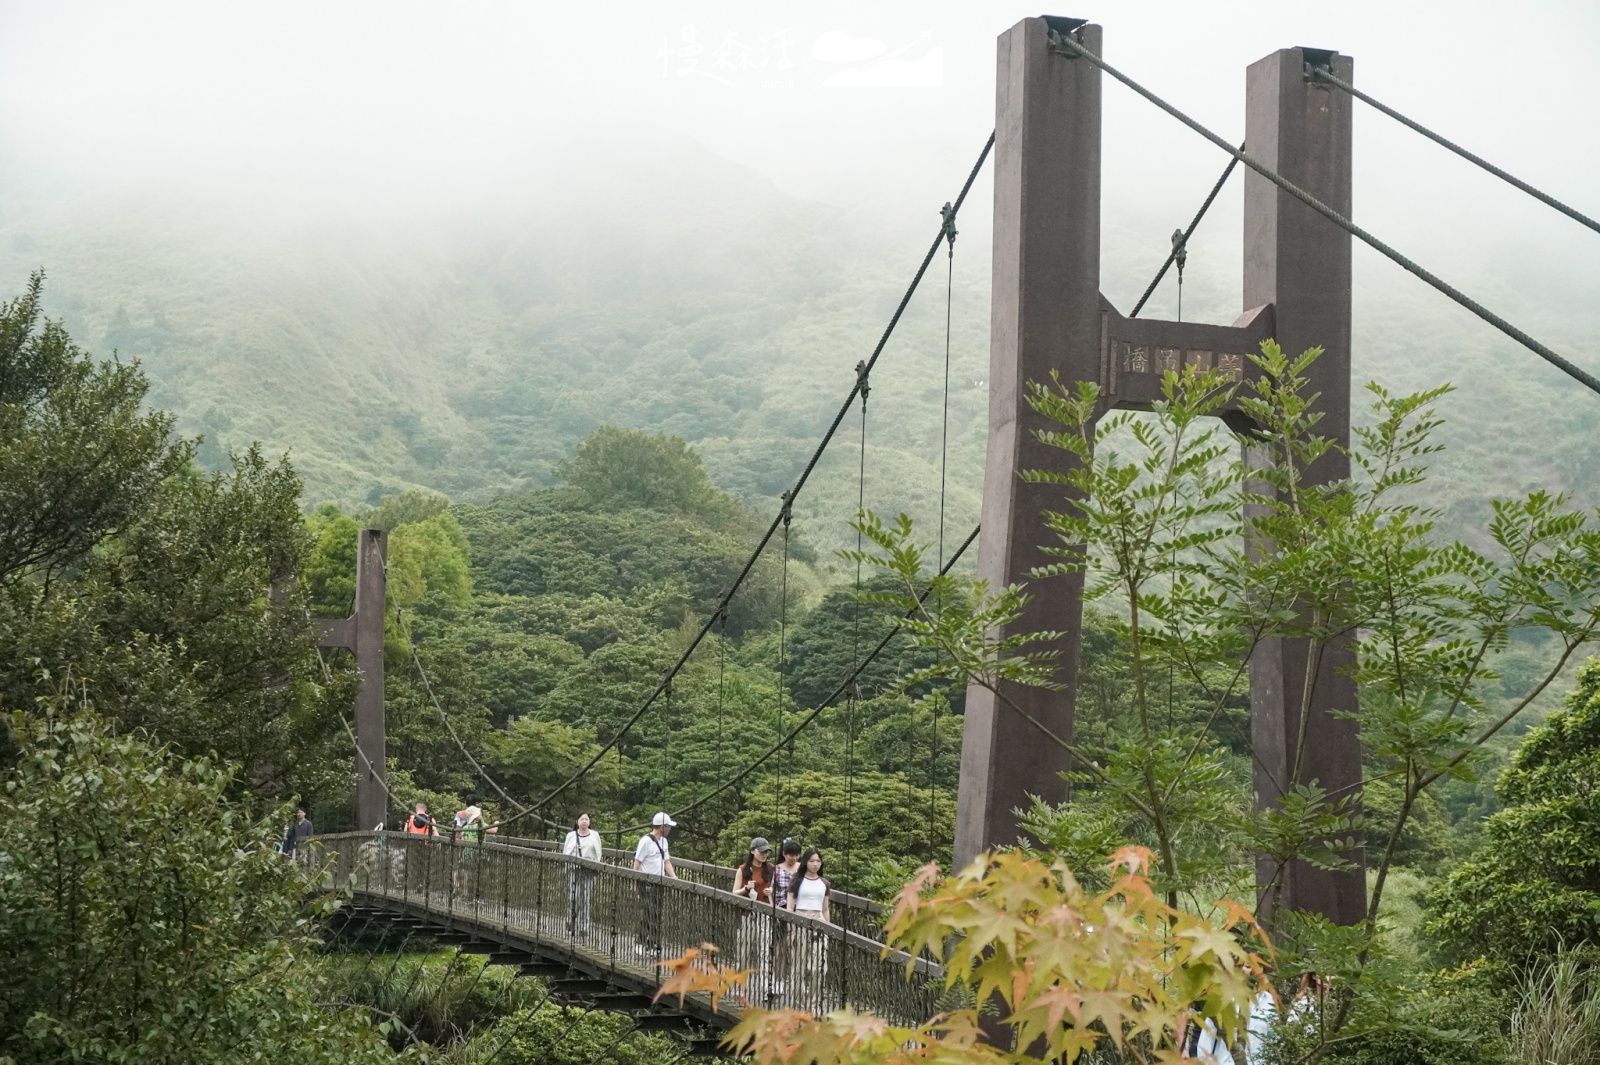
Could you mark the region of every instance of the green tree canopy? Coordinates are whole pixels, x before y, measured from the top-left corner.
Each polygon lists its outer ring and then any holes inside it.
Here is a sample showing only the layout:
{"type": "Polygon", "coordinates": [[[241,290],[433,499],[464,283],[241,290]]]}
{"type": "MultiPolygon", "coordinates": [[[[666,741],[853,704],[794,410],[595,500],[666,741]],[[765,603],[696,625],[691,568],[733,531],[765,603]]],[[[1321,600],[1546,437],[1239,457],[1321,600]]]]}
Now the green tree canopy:
{"type": "Polygon", "coordinates": [[[233,773],[212,759],[178,760],[81,713],[13,716],[23,751],[5,773],[0,802],[0,1060],[26,1065],[87,1061],[134,1065],[228,1065],[267,1061],[292,1065],[361,1065],[393,1060],[392,1054],[362,1016],[319,1007],[313,950],[316,913],[305,906],[309,886],[299,868],[274,852],[279,821],[255,822],[234,799],[233,773]]]}
{"type": "Polygon", "coordinates": [[[760,835],[773,840],[792,835],[806,847],[817,846],[825,855],[825,872],[840,890],[861,890],[869,867],[886,859],[926,861],[946,855],[954,832],[954,803],[947,800],[929,808],[927,790],[914,787],[898,774],[857,771],[853,777],[785,765],[783,778],[766,774],[745,793],[745,806],[718,835],[717,857],[730,862],[745,856],[751,838],[760,835]]]}
{"type": "Polygon", "coordinates": [[[1496,963],[1517,965],[1536,956],[1552,954],[1563,944],[1600,943],[1600,662],[1592,660],[1581,671],[1566,706],[1529,734],[1496,788],[1505,807],[1488,819],[1483,847],[1454,869],[1430,900],[1428,929],[1455,957],[1486,956],[1496,963]]]}
{"type": "Polygon", "coordinates": [[[715,520],[736,517],[740,511],[737,503],[716,488],[705,473],[700,458],[681,437],[603,425],[577,444],[574,456],[558,466],[557,472],[597,505],[610,509],[633,506],[674,510],[715,520]]]}
{"type": "Polygon", "coordinates": [[[453,605],[466,606],[471,602],[472,584],[468,559],[468,544],[456,519],[447,511],[442,511],[432,517],[420,522],[402,524],[392,530],[388,544],[388,592],[391,602],[402,607],[412,607],[428,594],[438,594],[453,605]]]}
{"type": "Polygon", "coordinates": [[[60,324],[42,318],[43,274],[35,273],[24,295],[0,306],[0,530],[0,581],[32,568],[51,572],[73,564],[102,541],[128,527],[148,506],[158,485],[179,470],[193,454],[193,444],[172,436],[173,417],[166,412],[141,410],[149,388],[136,363],[98,362],[76,346],[60,324]]]}
{"type": "Polygon", "coordinates": [[[32,706],[44,676],[88,681],[101,713],[125,729],[142,729],[186,756],[218,755],[243,767],[237,786],[268,800],[340,787],[334,767],[342,733],[332,706],[349,699],[348,673],[323,673],[311,644],[307,592],[299,580],[310,544],[299,511],[300,482],[286,460],[271,461],[255,447],[227,456],[228,468],[207,474],[189,462],[193,445],[173,435],[170,416],[142,411],[149,386],[136,364],[97,361],[40,314],[41,280],[36,274],[24,296],[0,307],[0,529],[0,647],[0,701],[9,706],[32,706]]]}

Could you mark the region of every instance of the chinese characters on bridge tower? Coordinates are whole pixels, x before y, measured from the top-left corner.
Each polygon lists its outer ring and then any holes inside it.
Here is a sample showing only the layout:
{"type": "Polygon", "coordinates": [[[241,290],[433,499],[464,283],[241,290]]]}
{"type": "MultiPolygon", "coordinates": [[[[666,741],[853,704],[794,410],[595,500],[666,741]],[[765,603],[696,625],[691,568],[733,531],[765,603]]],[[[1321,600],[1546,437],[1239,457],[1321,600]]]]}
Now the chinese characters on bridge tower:
{"type": "Polygon", "coordinates": [[[1183,367],[1191,367],[1197,372],[1214,370],[1237,382],[1243,380],[1246,358],[1243,353],[1227,352],[1214,352],[1210,350],[1152,346],[1116,340],[1116,358],[1121,373],[1129,375],[1161,375],[1168,371],[1180,372],[1183,367]]]}

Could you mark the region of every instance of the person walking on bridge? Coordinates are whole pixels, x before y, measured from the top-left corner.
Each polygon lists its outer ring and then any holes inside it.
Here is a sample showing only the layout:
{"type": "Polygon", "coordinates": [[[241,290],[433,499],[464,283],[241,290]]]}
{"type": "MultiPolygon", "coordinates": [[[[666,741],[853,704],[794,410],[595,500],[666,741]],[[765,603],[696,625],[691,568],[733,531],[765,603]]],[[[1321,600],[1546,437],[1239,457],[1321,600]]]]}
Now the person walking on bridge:
{"type": "MultiPolygon", "coordinates": [[[[820,851],[814,847],[806,851],[800,860],[800,872],[789,880],[787,907],[797,917],[831,924],[829,900],[831,885],[822,874],[824,862],[820,851]]],[[[828,938],[798,927],[793,930],[796,942],[792,950],[791,973],[804,1000],[821,1002],[819,991],[827,985],[828,955],[828,938]]]]}
{"type": "Polygon", "coordinates": [[[569,935],[578,936],[587,931],[590,923],[590,905],[595,873],[584,865],[584,861],[599,863],[603,858],[602,842],[598,833],[591,830],[591,817],[586,811],[578,816],[574,830],[568,832],[562,847],[562,853],[580,859],[568,865],[569,893],[569,935]]]}
{"type": "Polygon", "coordinates": [[[770,860],[771,846],[767,839],[758,836],[751,840],[746,859],[736,867],[732,893],[753,900],[758,908],[737,914],[731,947],[738,967],[757,967],[768,952],[773,923],[763,908],[771,905],[772,897],[772,871],[774,867],[770,860]]]}
{"type": "Polygon", "coordinates": [[[829,896],[832,888],[829,882],[822,874],[823,857],[820,851],[813,846],[801,858],[802,875],[791,879],[789,883],[788,908],[799,916],[830,922],[829,896]]]}
{"type": "Polygon", "coordinates": [[[772,845],[763,837],[756,837],[751,841],[746,860],[736,868],[733,890],[734,894],[748,897],[758,902],[771,902],[772,865],[769,861],[772,845]]]}
{"type": "Polygon", "coordinates": [[[477,796],[469,794],[466,798],[466,804],[464,808],[456,812],[453,821],[453,837],[466,842],[480,842],[485,832],[492,834],[497,833],[498,826],[486,826],[482,809],[478,805],[477,796]]]}
{"type": "MultiPolygon", "coordinates": [[[[773,868],[770,902],[774,909],[787,909],[791,881],[800,875],[800,856],[803,849],[797,840],[785,837],[780,846],[781,859],[773,868]]],[[[788,925],[778,919],[774,913],[768,916],[772,927],[771,940],[771,960],[772,984],[769,990],[769,999],[775,1003],[783,993],[786,983],[785,975],[791,967],[791,934],[788,925]]]]}
{"type": "Polygon", "coordinates": [[[426,802],[420,801],[415,803],[414,812],[403,821],[403,829],[405,833],[430,838],[438,833],[435,822],[428,810],[426,802]]]}
{"type": "MultiPolygon", "coordinates": [[[[635,850],[633,869],[652,878],[676,878],[666,837],[677,823],[663,810],[653,815],[651,830],[640,838],[635,850]]],[[[646,950],[653,953],[661,948],[661,926],[663,899],[662,886],[657,879],[647,879],[640,884],[641,916],[639,930],[640,945],[646,950]]]]}
{"type": "Polygon", "coordinates": [[[280,847],[281,852],[291,857],[296,854],[300,842],[315,833],[315,828],[308,816],[308,809],[303,803],[295,808],[295,820],[286,831],[284,840],[280,847]]]}
{"type": "MultiPolygon", "coordinates": [[[[481,844],[485,833],[493,834],[498,832],[498,826],[485,824],[484,814],[478,803],[477,795],[469,794],[466,798],[466,805],[454,815],[452,826],[452,838],[470,844],[481,844]]],[[[479,847],[467,847],[455,853],[456,864],[455,873],[452,879],[455,890],[459,893],[464,889],[466,882],[466,870],[476,867],[480,859],[479,847]]]]}
{"type": "Polygon", "coordinates": [[[778,908],[786,908],[790,881],[800,870],[799,858],[802,852],[802,848],[799,842],[792,838],[785,838],[780,847],[781,859],[774,867],[771,900],[778,908]]]}

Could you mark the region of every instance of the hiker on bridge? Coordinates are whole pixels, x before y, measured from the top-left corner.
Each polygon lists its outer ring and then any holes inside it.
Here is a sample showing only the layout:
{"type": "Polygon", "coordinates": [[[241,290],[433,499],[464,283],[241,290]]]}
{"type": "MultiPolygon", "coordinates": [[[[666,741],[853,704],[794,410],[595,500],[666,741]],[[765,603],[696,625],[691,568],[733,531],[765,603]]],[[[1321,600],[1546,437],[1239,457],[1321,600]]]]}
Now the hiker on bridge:
{"type": "MultiPolygon", "coordinates": [[[[666,837],[677,823],[664,810],[653,815],[651,831],[641,837],[636,847],[632,869],[652,876],[676,878],[666,837]]],[[[662,889],[660,883],[647,880],[640,884],[640,898],[642,909],[640,927],[640,942],[648,950],[659,949],[661,943],[662,889]]]]}
{"type": "Polygon", "coordinates": [[[830,882],[822,875],[823,857],[820,851],[813,847],[801,857],[802,874],[790,879],[788,891],[788,909],[800,916],[831,922],[829,906],[830,882]]]}
{"type": "Polygon", "coordinates": [[[773,867],[769,860],[772,845],[763,837],[756,837],[751,841],[746,860],[737,867],[732,890],[734,894],[746,896],[759,902],[770,902],[772,898],[772,877],[773,867]]]}
{"type": "MultiPolygon", "coordinates": [[[[786,836],[780,846],[781,859],[772,866],[772,881],[768,900],[774,908],[789,909],[790,883],[801,874],[799,858],[803,849],[797,840],[786,836]]],[[[771,928],[772,982],[768,990],[769,1003],[774,1003],[783,995],[786,984],[785,975],[792,967],[792,938],[788,927],[774,918],[770,919],[771,928]]]]}
{"type": "MultiPolygon", "coordinates": [[[[469,794],[466,798],[466,806],[454,815],[452,827],[452,838],[468,843],[482,843],[485,833],[493,834],[498,832],[498,825],[485,825],[483,812],[475,795],[469,794]]],[[[480,859],[479,847],[468,847],[460,854],[452,880],[456,891],[461,892],[466,889],[471,873],[477,866],[480,859]]]]}
{"type": "MultiPolygon", "coordinates": [[[[569,898],[568,932],[575,936],[588,929],[590,922],[590,904],[595,875],[592,869],[585,868],[582,862],[575,862],[568,866],[569,898]]],[[[562,847],[563,854],[598,863],[603,860],[603,849],[599,834],[591,830],[591,817],[586,811],[578,816],[574,830],[568,832],[562,847]]]]}
{"type": "Polygon", "coordinates": [[[466,806],[454,814],[453,831],[454,837],[466,842],[481,842],[485,833],[494,834],[498,832],[498,825],[486,825],[482,809],[478,806],[478,798],[470,793],[466,798],[466,806]]]}
{"type": "Polygon", "coordinates": [[[774,867],[772,875],[772,888],[769,899],[777,906],[786,909],[790,882],[799,871],[800,867],[799,858],[803,849],[797,840],[785,837],[780,847],[781,859],[774,867]]]}
{"type": "Polygon", "coordinates": [[[430,814],[426,803],[422,801],[415,802],[413,813],[406,818],[402,826],[405,833],[412,835],[431,837],[437,834],[436,823],[430,814]]]}
{"type": "Polygon", "coordinates": [[[294,856],[301,841],[310,836],[315,834],[315,828],[308,816],[307,807],[303,804],[298,804],[295,810],[295,820],[286,831],[284,839],[280,846],[280,852],[289,856],[294,856]]]}

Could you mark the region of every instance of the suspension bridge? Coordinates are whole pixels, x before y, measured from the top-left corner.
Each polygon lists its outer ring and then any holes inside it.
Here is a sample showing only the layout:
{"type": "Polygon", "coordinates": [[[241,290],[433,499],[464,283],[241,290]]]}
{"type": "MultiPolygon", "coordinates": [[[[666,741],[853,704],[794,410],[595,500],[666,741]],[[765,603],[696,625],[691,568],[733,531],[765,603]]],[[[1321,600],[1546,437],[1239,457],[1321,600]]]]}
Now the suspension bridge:
{"type": "MultiPolygon", "coordinates": [[[[1041,16],[1024,20],[999,37],[996,126],[952,201],[879,340],[857,367],[840,407],[736,577],[659,683],[588,762],[530,806],[512,800],[455,737],[463,755],[512,811],[499,837],[470,843],[376,831],[314,837],[307,856],[355,893],[347,919],[426,934],[546,978],[555,992],[587,1005],[633,1013],[638,1030],[706,1031],[728,1027],[743,1007],[740,1001],[656,1003],[665,961],[707,941],[719,945],[724,963],[752,971],[746,1002],[820,1012],[848,1006],[914,1025],[938,1009],[941,973],[937,961],[887,950],[881,942],[882,909],[864,898],[836,895],[835,923],[816,922],[727,892],[733,870],[679,860],[676,881],[634,872],[619,849],[597,863],[559,853],[551,842],[512,838],[509,829],[559,828],[556,803],[654,715],[669,712],[674,682],[709,636],[725,627],[729,608],[764,553],[780,542],[786,565],[793,508],[829,447],[856,411],[861,455],[856,503],[866,505],[867,413],[873,370],[940,252],[953,264],[959,215],[980,170],[994,166],[989,436],[977,572],[995,588],[1018,582],[1049,561],[1038,545],[1044,514],[1060,504],[1056,487],[1022,480],[1022,470],[1060,468],[1064,455],[1035,438],[1044,423],[1025,401],[1027,381],[1096,381],[1104,409],[1146,409],[1159,398],[1162,372],[1190,366],[1247,381],[1259,372],[1248,357],[1269,337],[1288,351],[1326,350],[1309,374],[1323,417],[1319,430],[1345,446],[1350,436],[1351,248],[1357,239],[1593,392],[1599,379],[1352,221],[1352,109],[1362,102],[1593,231],[1600,223],[1354,87],[1351,57],[1312,48],[1282,48],[1248,68],[1244,138],[1225,139],[1102,58],[1103,29],[1084,20],[1041,16]],[[1223,152],[1227,166],[1130,313],[1121,314],[1100,292],[1101,94],[1107,80],[1132,92],[1223,152]],[[1180,286],[1186,246],[1232,173],[1244,169],[1244,287],[1240,318],[1228,325],[1142,319],[1139,312],[1175,264],[1180,286]]],[[[1082,574],[1030,602],[1017,627],[1063,632],[1058,689],[1018,689],[1014,713],[974,685],[966,703],[954,849],[956,864],[1018,837],[1017,813],[1034,796],[1060,800],[1065,755],[1039,732],[1071,737],[1082,606],[1082,574]]],[[[1361,755],[1355,723],[1335,710],[1354,701],[1347,643],[1326,661],[1306,706],[1286,682],[1305,668],[1305,647],[1285,638],[1260,647],[1249,662],[1256,801],[1268,806],[1300,782],[1360,791],[1361,755]],[[1292,758],[1295,734],[1307,736],[1303,763],[1292,758]]],[[[322,623],[322,645],[352,649],[364,679],[350,735],[356,749],[358,824],[380,825],[406,804],[386,787],[383,713],[384,533],[361,533],[355,615],[322,623]]],[[[761,753],[670,814],[685,819],[768,764],[824,714],[841,714],[851,742],[857,734],[856,679],[889,645],[893,632],[872,647],[854,646],[854,662],[829,697],[782,728],[761,753]]],[[[1360,854],[1345,872],[1298,866],[1288,874],[1282,904],[1351,924],[1365,911],[1360,854]]],[[[945,434],[942,440],[938,564],[946,573],[979,541],[977,528],[946,552],[943,461],[948,449],[950,265],[946,277],[945,434]]],[[[1349,460],[1331,453],[1312,468],[1323,482],[1347,477],[1349,460]]],[[[1249,421],[1232,409],[1222,419],[1245,434],[1249,421]]]]}

